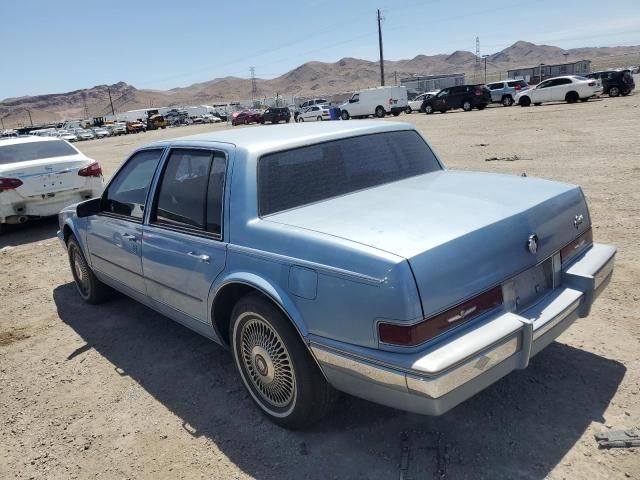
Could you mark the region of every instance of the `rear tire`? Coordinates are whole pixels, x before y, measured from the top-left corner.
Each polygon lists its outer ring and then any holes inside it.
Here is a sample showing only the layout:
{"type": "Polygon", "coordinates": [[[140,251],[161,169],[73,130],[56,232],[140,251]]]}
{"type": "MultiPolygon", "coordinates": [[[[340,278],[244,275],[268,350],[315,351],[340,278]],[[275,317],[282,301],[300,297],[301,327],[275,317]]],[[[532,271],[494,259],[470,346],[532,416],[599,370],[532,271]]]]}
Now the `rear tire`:
{"type": "Polygon", "coordinates": [[[83,300],[90,304],[98,304],[106,300],[112,291],[109,287],[98,280],[90,268],[75,238],[71,236],[67,243],[68,256],[73,277],[78,291],[83,300]]]}
{"type": "Polygon", "coordinates": [[[627,96],[632,92],[630,91],[632,90],[629,89],[625,90],[621,92],[622,96],[627,96]]]}
{"type": "Polygon", "coordinates": [[[298,334],[296,330],[280,309],[264,296],[255,293],[243,297],[233,309],[230,329],[233,358],[245,386],[255,403],[270,420],[286,429],[301,429],[309,426],[326,416],[332,410],[339,394],[328,383],[298,334]]]}
{"type": "Polygon", "coordinates": [[[578,95],[575,91],[570,91],[572,92],[568,92],[565,97],[565,101],[570,104],[575,103],[579,100],[579,96],[578,95]]]}
{"type": "Polygon", "coordinates": [[[609,89],[609,93],[608,93],[610,97],[617,97],[619,96],[621,92],[619,88],[620,87],[613,86],[609,89]]]}
{"type": "Polygon", "coordinates": [[[502,99],[502,104],[503,106],[508,107],[512,106],[514,102],[513,98],[509,95],[505,95],[502,99]]]}
{"type": "Polygon", "coordinates": [[[526,96],[524,96],[519,99],[519,105],[522,107],[528,107],[531,105],[531,101],[530,97],[526,96]]]}
{"type": "Polygon", "coordinates": [[[322,121],[322,117],[320,116],[318,116],[316,120],[318,121],[322,121]]]}
{"type": "Polygon", "coordinates": [[[424,113],[427,114],[433,114],[434,112],[432,105],[426,105],[424,108],[424,113]]]}
{"type": "Polygon", "coordinates": [[[394,117],[398,117],[400,114],[400,112],[399,111],[396,111],[392,112],[392,114],[394,117]]]}
{"type": "Polygon", "coordinates": [[[465,100],[462,105],[462,109],[466,112],[470,112],[473,108],[471,101],[467,100],[465,100]]]}
{"type": "Polygon", "coordinates": [[[479,110],[483,110],[488,105],[484,104],[479,104],[475,107],[479,110]]]}
{"type": "Polygon", "coordinates": [[[300,123],[304,123],[304,118],[300,117],[298,119],[299,124],[300,123]]]}
{"type": "Polygon", "coordinates": [[[375,110],[375,116],[378,118],[382,118],[384,117],[386,113],[383,107],[382,106],[378,106],[375,110]]]}
{"type": "Polygon", "coordinates": [[[410,114],[412,113],[412,108],[409,106],[408,106],[405,111],[405,113],[410,114]]]}

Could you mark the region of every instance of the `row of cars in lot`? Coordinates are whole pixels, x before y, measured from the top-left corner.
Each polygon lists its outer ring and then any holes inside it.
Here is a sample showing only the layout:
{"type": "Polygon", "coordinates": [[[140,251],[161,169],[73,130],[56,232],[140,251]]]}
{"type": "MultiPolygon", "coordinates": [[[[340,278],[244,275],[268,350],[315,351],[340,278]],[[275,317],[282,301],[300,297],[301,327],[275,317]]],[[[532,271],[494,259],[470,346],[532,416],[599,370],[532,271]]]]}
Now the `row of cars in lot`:
{"type": "Polygon", "coordinates": [[[633,77],[629,70],[611,70],[591,73],[586,76],[568,75],[549,78],[532,87],[523,80],[508,80],[479,85],[464,85],[449,87],[438,91],[426,92],[408,102],[407,113],[418,111],[429,114],[436,112],[444,113],[453,109],[461,109],[468,111],[475,109],[481,110],[493,103],[499,103],[508,108],[515,104],[525,107],[532,105],[539,105],[546,102],[561,102],[574,103],[580,101],[585,102],[594,97],[603,94],[613,97],[629,95],[635,88],[633,77]]]}
{"type": "Polygon", "coordinates": [[[358,118],[373,116],[380,118],[389,115],[397,116],[401,113],[421,112],[426,114],[441,113],[460,108],[465,111],[482,110],[491,104],[500,104],[506,107],[517,105],[524,107],[550,102],[561,102],[574,103],[580,101],[585,102],[604,93],[612,97],[629,95],[634,89],[635,84],[630,70],[610,70],[591,73],[586,76],[568,75],[549,78],[532,87],[522,79],[501,81],[490,83],[451,86],[437,91],[424,92],[411,100],[407,99],[406,88],[399,86],[380,87],[365,89],[354,92],[346,102],[333,106],[324,98],[310,99],[294,108],[293,116],[289,107],[272,107],[263,111],[255,110],[233,113],[232,125],[247,125],[253,123],[271,123],[290,122],[292,118],[299,123],[303,122],[358,118]]]}

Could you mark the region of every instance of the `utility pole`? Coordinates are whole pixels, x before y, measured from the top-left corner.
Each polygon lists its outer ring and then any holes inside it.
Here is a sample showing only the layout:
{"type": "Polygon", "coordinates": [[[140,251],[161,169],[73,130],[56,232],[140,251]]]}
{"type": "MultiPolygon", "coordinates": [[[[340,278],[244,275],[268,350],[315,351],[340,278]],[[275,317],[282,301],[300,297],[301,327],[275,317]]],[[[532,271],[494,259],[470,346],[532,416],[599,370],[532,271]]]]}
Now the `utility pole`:
{"type": "Polygon", "coordinates": [[[394,75],[395,83],[396,87],[398,85],[397,78],[397,71],[394,71],[394,75]]]}
{"type": "Polygon", "coordinates": [[[486,85],[487,81],[487,57],[490,55],[486,55],[486,54],[481,57],[484,58],[484,82],[486,85]]]}
{"type": "Polygon", "coordinates": [[[251,66],[250,69],[252,88],[251,94],[252,96],[252,106],[255,107],[255,101],[257,94],[257,87],[255,75],[255,67],[251,66]]]}
{"type": "Polygon", "coordinates": [[[112,100],[110,88],[108,88],[108,92],[110,104],[112,112],[112,115],[115,116],[115,113],[112,100]]]}
{"type": "Polygon", "coordinates": [[[31,115],[31,111],[29,109],[25,109],[28,113],[31,126],[33,126],[32,116],[31,115]]]}
{"type": "Polygon", "coordinates": [[[380,62],[380,66],[381,86],[385,86],[384,74],[384,70],[383,47],[382,41],[381,22],[381,13],[379,9],[377,11],[378,34],[379,38],[379,46],[380,62]]]}
{"type": "Polygon", "coordinates": [[[476,36],[475,66],[474,69],[474,81],[477,81],[479,75],[480,65],[480,41],[479,36],[476,36]]]}

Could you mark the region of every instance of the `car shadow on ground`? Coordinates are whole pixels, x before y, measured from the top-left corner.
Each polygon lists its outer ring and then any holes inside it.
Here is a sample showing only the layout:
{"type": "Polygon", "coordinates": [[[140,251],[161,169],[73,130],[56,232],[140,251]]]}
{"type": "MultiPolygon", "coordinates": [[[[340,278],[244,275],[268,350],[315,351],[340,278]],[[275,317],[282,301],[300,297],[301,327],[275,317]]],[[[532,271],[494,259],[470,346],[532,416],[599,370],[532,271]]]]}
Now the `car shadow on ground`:
{"type": "Polygon", "coordinates": [[[23,224],[11,224],[5,226],[5,231],[0,234],[0,248],[8,246],[18,246],[23,244],[36,242],[56,238],[56,231],[59,229],[57,216],[38,219],[29,221],[23,224]]]}
{"type": "MultiPolygon", "coordinates": [[[[554,343],[532,360],[528,369],[514,372],[496,384],[441,417],[429,417],[410,414],[370,403],[353,397],[342,396],[332,416],[306,432],[290,432],[273,425],[260,414],[246,394],[229,355],[223,348],[132,300],[118,295],[103,305],[91,306],[81,302],[73,283],[56,287],[53,294],[59,317],[86,341],[86,345],[68,353],[68,361],[73,361],[92,348],[114,365],[120,374],[127,375],[182,420],[184,429],[195,437],[208,437],[246,474],[260,478],[398,478],[401,466],[406,467],[405,478],[503,478],[544,479],[581,437],[591,422],[603,422],[603,414],[625,375],[623,364],[559,343],[554,343]]],[[[595,442],[586,448],[596,450],[595,442]]]]}

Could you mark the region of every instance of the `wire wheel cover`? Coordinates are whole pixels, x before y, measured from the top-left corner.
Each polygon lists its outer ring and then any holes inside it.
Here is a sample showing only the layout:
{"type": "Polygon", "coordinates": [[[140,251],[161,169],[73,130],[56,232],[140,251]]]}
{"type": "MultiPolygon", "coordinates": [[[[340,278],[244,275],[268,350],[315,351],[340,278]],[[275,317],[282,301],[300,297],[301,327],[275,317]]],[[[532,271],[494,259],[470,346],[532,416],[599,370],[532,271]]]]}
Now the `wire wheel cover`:
{"type": "Polygon", "coordinates": [[[271,326],[261,319],[251,318],[242,328],[240,341],[241,345],[241,360],[253,387],[262,398],[271,405],[279,408],[286,407],[293,399],[295,391],[295,377],[290,356],[281,338],[271,326]]]}

